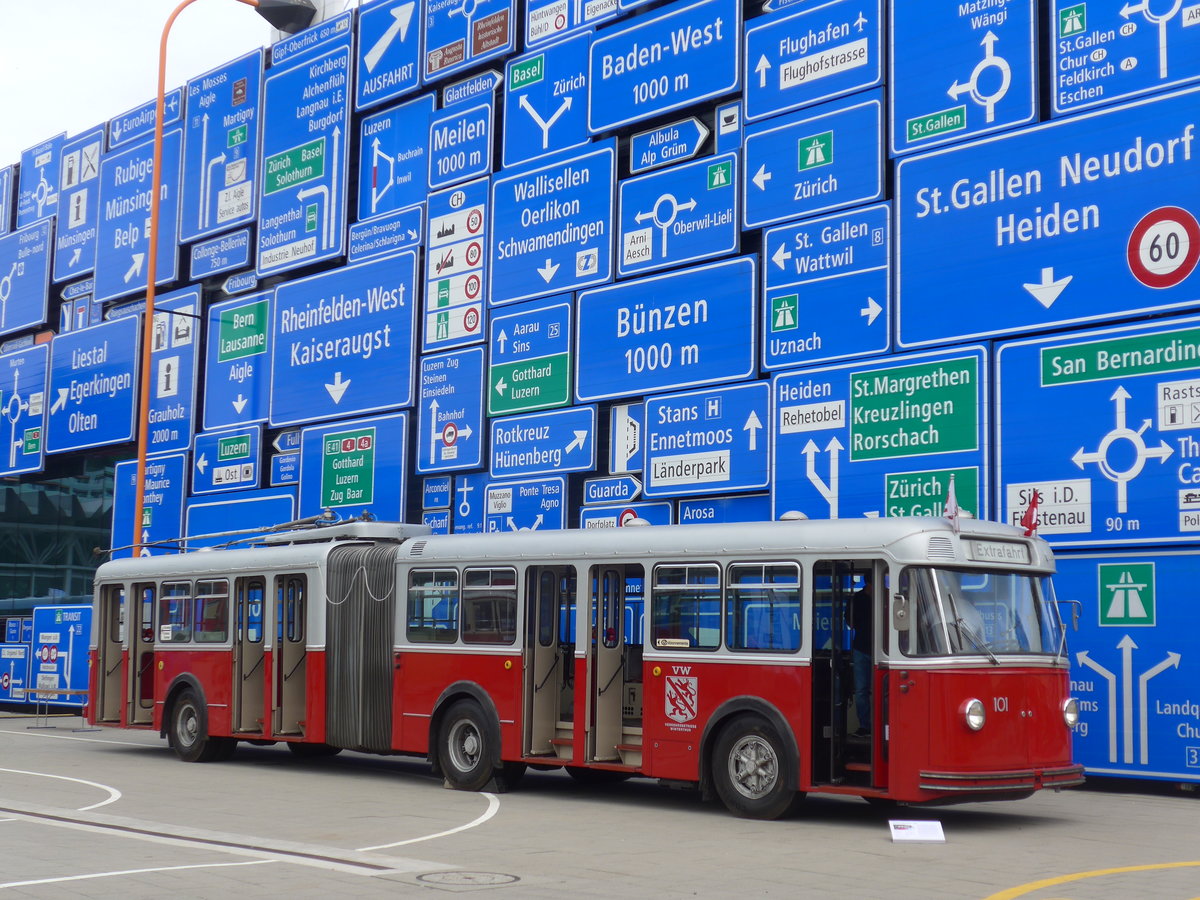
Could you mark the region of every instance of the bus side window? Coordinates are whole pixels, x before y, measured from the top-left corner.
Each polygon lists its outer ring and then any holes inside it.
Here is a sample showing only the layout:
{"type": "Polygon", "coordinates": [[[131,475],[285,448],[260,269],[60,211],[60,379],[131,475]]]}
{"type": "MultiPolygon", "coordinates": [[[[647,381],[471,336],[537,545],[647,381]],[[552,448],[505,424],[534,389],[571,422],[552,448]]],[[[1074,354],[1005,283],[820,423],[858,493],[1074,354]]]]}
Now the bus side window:
{"type": "Polygon", "coordinates": [[[729,567],[727,586],[726,641],[730,649],[795,652],[800,647],[800,598],[801,584],[800,567],[794,563],[771,563],[764,564],[734,564],[729,567]]]}
{"type": "Polygon", "coordinates": [[[721,622],[721,591],[719,566],[713,564],[694,565],[664,565],[654,568],[651,600],[654,646],[659,649],[715,649],[720,645],[721,622]]]}
{"type": "Polygon", "coordinates": [[[135,594],[140,595],[139,614],[139,635],[142,643],[153,644],[155,640],[155,636],[153,628],[153,618],[156,592],[153,584],[143,584],[134,586],[135,594]]]}
{"type": "Polygon", "coordinates": [[[194,640],[198,643],[219,643],[227,640],[229,632],[229,586],[226,580],[197,581],[196,596],[194,600],[195,613],[194,618],[195,623],[194,640]]]}
{"type": "Polygon", "coordinates": [[[410,571],[408,592],[406,633],[409,641],[417,642],[454,643],[458,638],[458,574],[456,570],[415,570],[410,571]]]}
{"type": "Polygon", "coordinates": [[[465,570],[462,597],[463,610],[462,637],[464,643],[514,644],[516,636],[516,570],[511,568],[476,568],[465,570]]]}
{"type": "Polygon", "coordinates": [[[192,617],[191,586],[190,582],[163,582],[159,604],[159,641],[177,643],[190,641],[192,633],[192,617]]]}

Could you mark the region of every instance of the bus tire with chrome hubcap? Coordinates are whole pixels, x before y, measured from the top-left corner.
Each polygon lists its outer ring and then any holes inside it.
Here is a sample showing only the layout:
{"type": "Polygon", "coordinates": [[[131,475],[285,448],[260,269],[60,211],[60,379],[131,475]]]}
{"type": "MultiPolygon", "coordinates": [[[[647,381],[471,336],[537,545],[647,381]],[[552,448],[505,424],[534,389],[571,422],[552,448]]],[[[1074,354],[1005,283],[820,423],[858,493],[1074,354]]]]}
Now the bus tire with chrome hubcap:
{"type": "Polygon", "coordinates": [[[804,795],[788,788],[785,768],[789,763],[784,743],[770,723],[756,716],[742,716],[725,725],[716,742],[712,760],[712,777],[718,796],[731,813],[739,817],[761,819],[776,819],[790,812],[804,795]]]}
{"type": "Polygon", "coordinates": [[[499,767],[494,764],[497,749],[492,746],[492,733],[482,709],[473,700],[459,700],[451,706],[444,717],[440,731],[439,760],[447,786],[457,790],[481,791],[491,783],[494,790],[504,793],[524,775],[525,765],[520,763],[502,763],[499,767]]]}
{"type": "Polygon", "coordinates": [[[207,710],[191,689],[180,692],[172,706],[168,731],[168,742],[172,749],[183,762],[205,762],[228,759],[237,742],[230,738],[214,738],[209,736],[207,730],[207,710]]]}

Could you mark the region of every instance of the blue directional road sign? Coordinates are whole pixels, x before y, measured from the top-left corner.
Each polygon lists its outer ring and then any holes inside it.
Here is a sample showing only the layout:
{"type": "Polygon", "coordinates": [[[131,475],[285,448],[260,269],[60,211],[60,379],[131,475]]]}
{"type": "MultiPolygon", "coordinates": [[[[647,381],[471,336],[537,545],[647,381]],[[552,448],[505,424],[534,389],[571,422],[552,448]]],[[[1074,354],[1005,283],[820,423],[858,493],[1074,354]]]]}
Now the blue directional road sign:
{"type": "Polygon", "coordinates": [[[588,94],[587,81],[590,34],[582,34],[510,60],[505,67],[503,162],[505,168],[552,153],[582,145],[589,139],[586,120],[588,94]]]}
{"type": "Polygon", "coordinates": [[[53,220],[45,219],[0,237],[0,335],[42,325],[47,321],[48,291],[52,245],[51,230],[53,220]]]}
{"type": "Polygon", "coordinates": [[[415,0],[386,0],[361,8],[358,19],[355,110],[363,110],[397,98],[419,85],[419,75],[422,6],[415,0]]]}
{"type": "Polygon", "coordinates": [[[424,55],[423,78],[427,83],[496,57],[507,55],[515,49],[515,26],[516,4],[511,0],[450,0],[441,4],[428,3],[425,8],[424,55]]]}
{"type": "Polygon", "coordinates": [[[424,234],[424,203],[349,226],[348,261],[353,263],[383,255],[388,255],[419,244],[424,234]]]}
{"type": "Polygon", "coordinates": [[[764,281],[762,345],[764,370],[884,352],[890,348],[890,205],[881,204],[766,230],[764,237],[764,281]]]}
{"type": "Polygon", "coordinates": [[[97,225],[99,217],[99,178],[104,136],[103,128],[99,127],[66,142],[62,147],[59,186],[59,201],[54,254],[54,281],[61,281],[91,273],[95,267],[97,225]]]}
{"type": "Polygon", "coordinates": [[[257,424],[221,431],[199,433],[195,438],[192,459],[192,494],[204,494],[252,489],[259,487],[261,451],[262,425],[257,424]]]}
{"type": "Polygon", "coordinates": [[[473,473],[454,475],[454,491],[452,503],[453,534],[483,533],[486,501],[486,489],[488,477],[486,473],[473,473]]]}
{"type": "Polygon", "coordinates": [[[533,481],[518,481],[488,482],[485,491],[486,510],[484,517],[484,529],[487,533],[524,530],[560,530],[566,527],[565,511],[566,489],[566,479],[560,476],[533,481]]]}
{"type": "Polygon", "coordinates": [[[501,73],[493,69],[489,69],[477,73],[462,80],[444,85],[441,89],[443,108],[492,96],[504,83],[504,78],[501,73]]]}
{"type": "Polygon", "coordinates": [[[285,61],[292,61],[304,56],[308,57],[324,53],[336,44],[349,43],[351,39],[354,11],[348,11],[323,21],[291,36],[278,41],[271,45],[271,66],[278,66],[285,61]]]}
{"type": "Polygon", "coordinates": [[[1078,633],[1070,633],[1071,693],[1079,701],[1080,719],[1073,733],[1073,759],[1084,764],[1088,773],[1194,782],[1200,780],[1200,726],[1196,718],[1195,675],[1200,652],[1193,623],[1193,607],[1179,599],[1188,596],[1195,579],[1195,551],[1171,551],[1152,554],[1129,552],[1056,554],[1058,570],[1054,578],[1057,596],[1081,602],[1078,633]]]}
{"type": "Polygon", "coordinates": [[[60,155],[66,134],[61,134],[22,151],[16,209],[16,225],[18,229],[57,212],[59,196],[58,188],[60,168],[60,155]]]}
{"type": "Polygon", "coordinates": [[[609,140],[587,153],[565,157],[560,155],[555,161],[493,179],[491,273],[490,304],[496,305],[606,282],[612,278],[612,230],[616,157],[615,140],[609,140]]]}
{"type": "Polygon", "coordinates": [[[1002,14],[975,13],[968,3],[924,9],[914,4],[894,4],[891,17],[888,92],[892,115],[890,145],[893,153],[902,153],[1029,123],[1037,119],[1036,38],[1036,3],[1031,0],[1007,2],[1002,14]]]}
{"type": "Polygon", "coordinates": [[[197,281],[225,272],[243,268],[250,264],[251,242],[250,229],[245,228],[235,232],[192,245],[191,250],[190,280],[197,281]]]}
{"type": "Polygon", "coordinates": [[[871,92],[805,110],[765,122],[746,130],[744,156],[744,227],[752,228],[878,199],[883,196],[883,107],[879,92],[871,92]]]}
{"type": "Polygon", "coordinates": [[[260,182],[259,236],[257,270],[261,276],[340,256],[344,251],[345,236],[350,102],[351,51],[348,31],[345,40],[332,45],[329,51],[318,57],[306,56],[288,66],[272,68],[266,77],[264,95],[263,167],[260,182]]]}
{"type": "Polygon", "coordinates": [[[487,411],[493,416],[565,406],[571,403],[571,344],[573,312],[573,298],[568,294],[515,307],[508,314],[493,316],[490,323],[489,364],[487,386],[487,411]]]}
{"type": "Polygon", "coordinates": [[[13,216],[14,166],[8,166],[0,167],[0,236],[9,232],[13,216]]]}
{"type": "Polygon", "coordinates": [[[524,34],[526,47],[531,48],[563,37],[585,28],[591,28],[614,18],[620,14],[617,4],[608,2],[598,3],[577,2],[569,3],[562,0],[528,0],[526,6],[525,29],[524,34]]]}
{"type": "Polygon", "coordinates": [[[525,476],[591,470],[595,468],[596,454],[595,449],[596,407],[586,406],[491,420],[491,449],[490,472],[495,478],[525,476]]]}
{"type": "Polygon", "coordinates": [[[658,12],[631,19],[629,23],[607,29],[591,43],[589,61],[589,100],[588,125],[592,133],[603,132],[736,91],[740,83],[741,33],[741,3],[736,0],[701,0],[691,3],[673,3],[658,12]]]}
{"type": "Polygon", "coordinates": [[[1056,0],[1048,5],[1052,110],[1057,115],[1112,102],[1196,80],[1200,75],[1200,13],[1195,4],[1174,0],[1139,0],[1117,4],[1084,3],[1077,0],[1056,0]]]}
{"type": "Polygon", "coordinates": [[[298,484],[300,475],[300,453],[296,452],[272,454],[270,458],[270,487],[298,484]]]}
{"type": "Polygon", "coordinates": [[[635,499],[641,494],[642,486],[641,482],[631,474],[619,475],[585,480],[583,487],[583,503],[591,504],[627,503],[635,499]]]}
{"type": "Polygon", "coordinates": [[[254,180],[258,172],[260,139],[260,104],[264,52],[260,49],[232,61],[217,69],[189,81],[186,88],[187,112],[185,123],[184,169],[190,176],[183,181],[180,217],[180,238],[184,243],[254,221],[256,209],[256,187],[254,180]]]}
{"type": "Polygon", "coordinates": [[[49,362],[49,347],[43,344],[0,355],[0,477],[41,471],[44,463],[47,406],[45,402],[49,362]]]}
{"type": "Polygon", "coordinates": [[[428,140],[429,151],[428,172],[429,188],[435,190],[489,174],[492,168],[494,101],[490,94],[486,101],[470,106],[456,105],[434,115],[429,121],[428,140]]]}
{"type": "Polygon", "coordinates": [[[297,500],[295,488],[249,490],[188,500],[185,510],[185,533],[188,537],[187,549],[191,550],[224,544],[237,536],[228,536],[230,531],[267,530],[275,526],[295,520],[297,500]],[[193,537],[210,534],[211,537],[193,537]]]}
{"type": "MultiPolygon", "coordinates": [[[[147,457],[143,487],[143,504],[140,514],[140,532],[138,542],[144,544],[163,543],[163,546],[142,546],[140,556],[152,556],[178,553],[178,539],[182,537],[184,499],[187,493],[186,453],[147,457]]],[[[135,513],[137,461],[130,460],[117,463],[115,468],[113,498],[112,542],[117,549],[111,550],[111,558],[130,558],[133,554],[130,545],[134,543],[134,527],[139,518],[135,513]]]]}
{"type": "MultiPolygon", "coordinates": [[[[19,638],[19,633],[15,636],[9,634],[8,642],[0,645],[0,702],[7,703],[16,702],[27,703],[26,690],[28,688],[30,645],[16,643],[19,638]]],[[[7,622],[10,628],[16,626],[19,632],[20,620],[11,617],[7,622]]]]}
{"type": "Polygon", "coordinates": [[[576,397],[580,402],[627,397],[749,378],[756,374],[757,283],[754,257],[744,257],[582,292],[578,297],[578,325],[576,343],[576,397]]]}
{"type": "Polygon", "coordinates": [[[758,495],[737,495],[726,497],[711,497],[692,499],[681,499],[678,504],[678,520],[680,524],[700,523],[748,522],[771,521],[771,503],[769,494],[758,495]]]}
{"type": "Polygon", "coordinates": [[[484,307],[483,296],[487,270],[486,256],[489,195],[489,180],[485,178],[429,195],[426,249],[426,280],[424,296],[422,347],[425,351],[480,342],[484,339],[484,307]]]}
{"type": "Polygon", "coordinates": [[[304,517],[319,514],[326,509],[348,516],[369,512],[383,521],[403,521],[406,507],[407,469],[408,413],[339,422],[306,428],[302,432],[300,496],[299,516],[304,517]]]}
{"type": "Polygon", "coordinates": [[[330,271],[280,285],[276,288],[271,357],[270,422],[279,426],[412,405],[414,394],[412,382],[415,335],[416,256],[411,250],[401,254],[330,271]]]}
{"type": "Polygon", "coordinates": [[[208,310],[207,345],[204,385],[203,428],[209,430],[231,425],[264,421],[268,418],[271,303],[273,292],[262,292],[212,305],[208,310]]]}
{"type": "Polygon", "coordinates": [[[194,428],[197,373],[199,358],[199,343],[197,321],[200,309],[200,291],[196,288],[188,288],[160,298],[156,306],[151,336],[151,389],[149,401],[147,442],[148,452],[157,453],[190,449],[194,428]]]}
{"type": "Polygon", "coordinates": [[[579,528],[584,529],[597,529],[623,527],[633,520],[638,519],[657,525],[673,525],[674,515],[672,503],[665,501],[656,501],[582,507],[579,511],[579,528]]]}
{"type": "Polygon", "coordinates": [[[683,120],[646,131],[631,136],[629,144],[629,171],[635,174],[666,165],[691,159],[699,152],[711,133],[710,129],[693,116],[683,120]]]}
{"type": "Polygon", "coordinates": [[[429,527],[432,534],[442,535],[451,533],[451,513],[449,509],[443,509],[439,510],[423,510],[421,514],[421,523],[429,527]]]}
{"type": "Polygon", "coordinates": [[[450,509],[453,490],[453,478],[449,475],[443,476],[431,476],[423,479],[422,492],[422,510],[428,510],[450,509]]]}
{"type": "Polygon", "coordinates": [[[480,346],[442,354],[421,357],[418,402],[417,451],[416,470],[423,473],[479,468],[483,463],[483,387],[484,351],[480,346]]]}
{"type": "MultiPolygon", "coordinates": [[[[154,188],[153,141],[148,141],[120,152],[110,152],[102,159],[100,182],[100,216],[97,231],[97,250],[94,299],[101,302],[145,289],[150,243],[150,206],[154,188]]],[[[182,133],[176,129],[164,135],[163,144],[159,232],[154,239],[157,263],[156,285],[173,281],[177,278],[179,190],[180,186],[182,133]]]]}
{"type": "Polygon", "coordinates": [[[1195,152],[1195,115],[1200,88],[1058,121],[899,161],[896,178],[899,345],[912,346],[1083,323],[1190,305],[1196,300],[1195,268],[1200,254],[1200,153],[1195,152]]]}
{"type": "Polygon", "coordinates": [[[1040,494],[1038,533],[1053,543],[1066,546],[1127,545],[1196,540],[1200,533],[1200,343],[1200,319],[1188,318],[1061,337],[1001,344],[998,351],[997,484],[1005,521],[1019,521],[1035,490],[1040,494]]]}
{"type": "MultiPolygon", "coordinates": [[[[92,607],[83,605],[34,607],[32,618],[34,639],[31,646],[30,675],[30,688],[36,690],[39,701],[60,706],[84,708],[88,702],[89,674],[88,647],[91,635],[92,607]]],[[[33,698],[26,696],[26,703],[33,698]]]]}
{"type": "MultiPolygon", "coordinates": [[[[152,136],[155,130],[157,100],[152,99],[135,108],[110,119],[108,126],[108,149],[111,151],[152,136]]],[[[164,94],[164,109],[163,126],[165,130],[180,122],[183,110],[183,97],[182,88],[177,88],[164,94]]]]}
{"type": "MultiPolygon", "coordinates": [[[[423,94],[409,101],[363,118],[360,128],[359,184],[357,209],[359,220],[370,219],[424,202],[428,194],[429,162],[425,141],[413,138],[428,133],[430,120],[435,108],[434,94],[423,94]]],[[[355,249],[352,237],[351,252],[355,249]]]]}
{"type": "Polygon", "coordinates": [[[794,509],[812,518],[845,518],[862,516],[941,515],[952,474],[960,506],[982,518],[988,518],[987,470],[988,366],[983,347],[965,347],[937,354],[895,356],[880,360],[778,374],[772,380],[773,400],[771,432],[776,469],[772,481],[772,519],[794,509]]]}
{"type": "Polygon", "coordinates": [[[731,153],[675,166],[621,182],[618,274],[628,275],[735,252],[739,247],[737,167],[737,153],[731,153]]]}
{"type": "Polygon", "coordinates": [[[754,27],[747,27],[744,71],[746,119],[750,122],[882,84],[883,74],[881,35],[883,28],[883,0],[864,3],[853,0],[834,0],[813,8],[807,3],[796,13],[786,16],[772,16],[757,20],[754,27]]]}
{"type": "Polygon", "coordinates": [[[725,491],[734,492],[767,488],[770,480],[769,447],[770,385],[761,382],[653,397],[646,400],[645,417],[646,458],[644,476],[644,493],[647,498],[683,496],[725,491]]]}
{"type": "Polygon", "coordinates": [[[51,365],[47,400],[50,404],[45,452],[52,454],[130,441],[134,435],[134,413],[138,384],[139,316],[128,316],[87,328],[58,335],[51,344],[51,365]]]}
{"type": "Polygon", "coordinates": [[[614,403],[610,410],[609,430],[610,442],[608,471],[613,474],[643,471],[645,441],[643,436],[644,404],[640,403],[614,403]]]}

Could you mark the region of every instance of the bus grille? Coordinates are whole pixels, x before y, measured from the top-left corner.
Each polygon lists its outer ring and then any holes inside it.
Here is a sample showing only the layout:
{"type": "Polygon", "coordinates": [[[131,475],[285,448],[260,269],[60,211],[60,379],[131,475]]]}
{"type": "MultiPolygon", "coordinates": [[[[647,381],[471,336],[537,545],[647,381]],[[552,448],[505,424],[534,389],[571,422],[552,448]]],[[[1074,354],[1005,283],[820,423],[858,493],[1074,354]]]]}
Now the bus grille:
{"type": "Polygon", "coordinates": [[[942,536],[930,536],[927,548],[927,558],[931,560],[956,561],[956,556],[953,543],[949,538],[942,536]]]}

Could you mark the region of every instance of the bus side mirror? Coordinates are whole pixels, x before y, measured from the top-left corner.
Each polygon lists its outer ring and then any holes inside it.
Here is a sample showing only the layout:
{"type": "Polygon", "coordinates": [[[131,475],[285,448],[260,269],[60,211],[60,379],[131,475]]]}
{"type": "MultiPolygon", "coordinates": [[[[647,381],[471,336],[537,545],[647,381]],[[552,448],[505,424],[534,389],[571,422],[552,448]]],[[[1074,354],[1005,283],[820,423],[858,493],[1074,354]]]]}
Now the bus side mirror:
{"type": "Polygon", "coordinates": [[[1078,632],[1082,605],[1081,601],[1077,600],[1058,600],[1058,605],[1067,604],[1071,607],[1071,615],[1072,631],[1078,632]]]}
{"type": "Polygon", "coordinates": [[[895,630],[901,632],[907,631],[909,627],[909,609],[908,598],[902,594],[895,594],[893,597],[892,608],[892,623],[895,630]]]}

